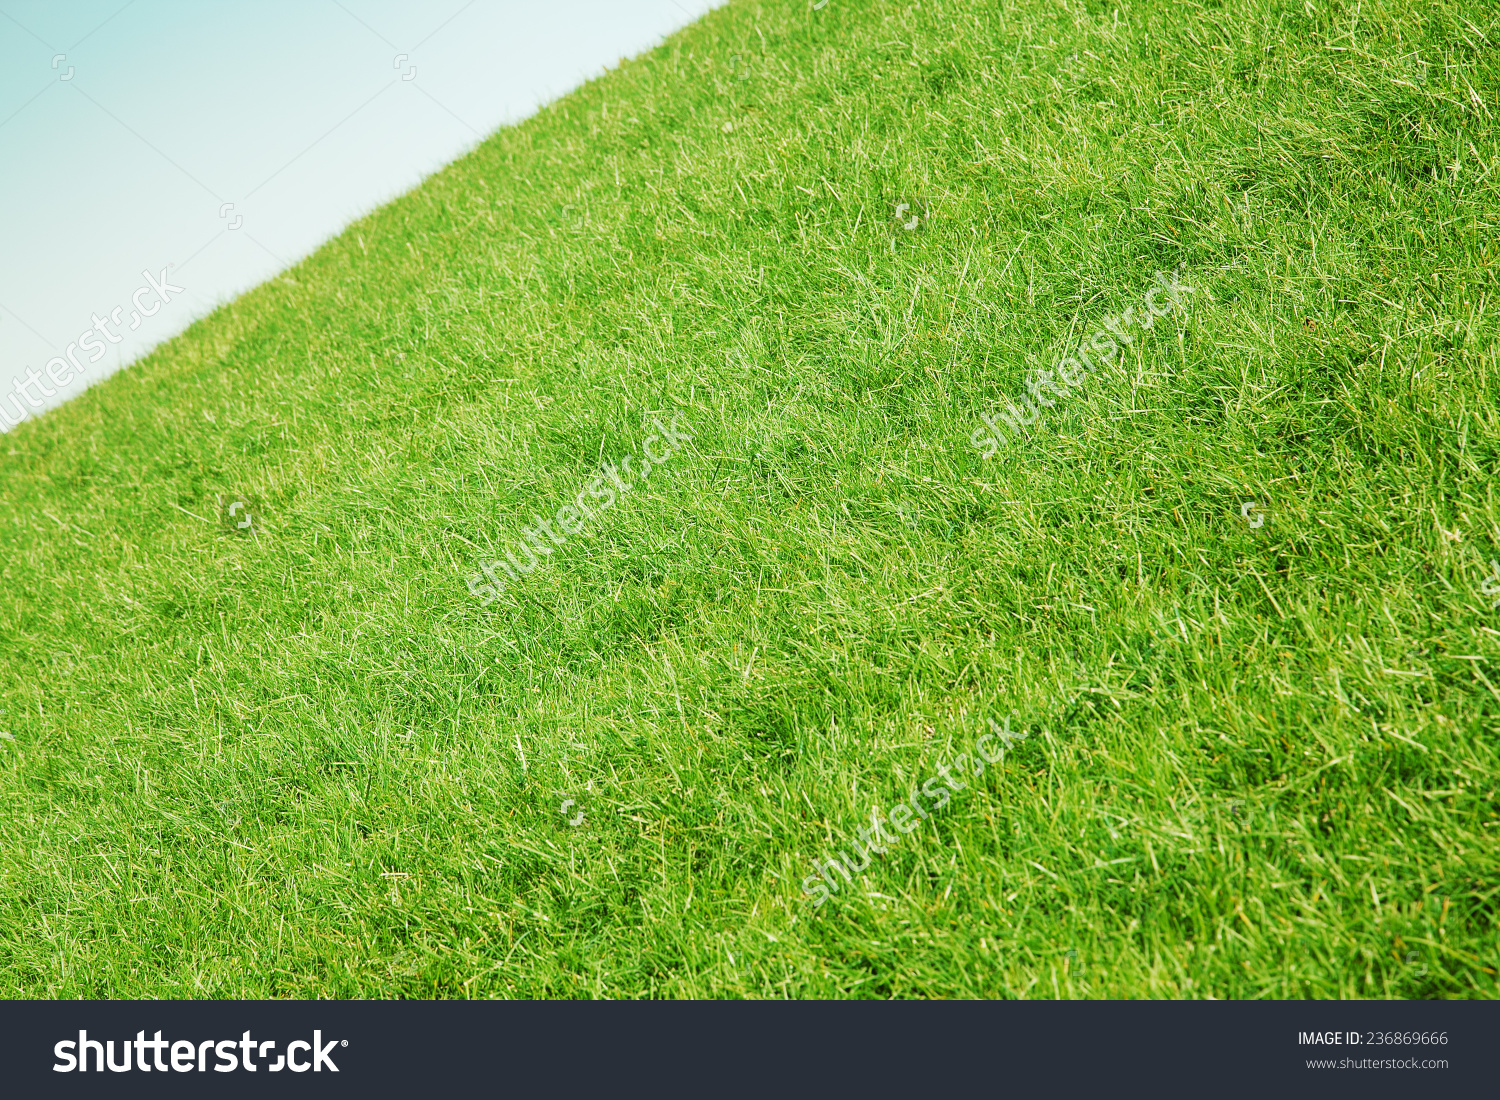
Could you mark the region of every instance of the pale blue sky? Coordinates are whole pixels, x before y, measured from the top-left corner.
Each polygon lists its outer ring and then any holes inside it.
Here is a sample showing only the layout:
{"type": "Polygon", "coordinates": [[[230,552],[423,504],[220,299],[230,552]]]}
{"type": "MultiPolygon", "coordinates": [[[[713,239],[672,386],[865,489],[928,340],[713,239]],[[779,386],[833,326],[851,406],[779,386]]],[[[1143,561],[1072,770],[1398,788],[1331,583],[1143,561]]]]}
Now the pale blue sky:
{"type": "Polygon", "coordinates": [[[123,339],[106,358],[44,403],[55,406],[185,328],[191,321],[299,259],[347,225],[456,158],[500,125],[511,123],[718,6],[723,0],[459,0],[419,5],[366,0],[275,0],[271,2],[191,3],[178,0],[48,3],[0,0],[0,342],[0,392],[13,392],[12,379],[58,355],[99,315],[123,305],[123,339]],[[163,270],[187,293],[129,332],[130,296],[143,282],[140,272],[163,270]]]}

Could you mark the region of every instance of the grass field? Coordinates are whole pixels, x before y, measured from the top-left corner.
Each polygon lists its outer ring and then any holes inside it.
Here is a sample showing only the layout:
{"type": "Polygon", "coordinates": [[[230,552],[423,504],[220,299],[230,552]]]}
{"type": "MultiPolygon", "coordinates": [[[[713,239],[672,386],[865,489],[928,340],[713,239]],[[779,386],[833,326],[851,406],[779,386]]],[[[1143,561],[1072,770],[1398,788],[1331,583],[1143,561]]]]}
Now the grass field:
{"type": "Polygon", "coordinates": [[[1500,197],[1500,10],[1479,0],[1177,2],[735,2],[515,127],[71,404],[0,439],[0,992],[12,997],[1465,997],[1500,996],[1500,626],[1490,561],[1500,558],[1500,353],[1495,324],[1500,197]],[[1064,351],[1176,269],[1194,292],[1010,446],[985,459],[970,435],[1064,351]],[[1007,715],[1025,738],[820,906],[803,883],[824,860],[1007,715]],[[487,606],[468,581],[673,417],[692,441],[487,606]],[[251,501],[250,529],[225,515],[234,500],[251,501]]]}

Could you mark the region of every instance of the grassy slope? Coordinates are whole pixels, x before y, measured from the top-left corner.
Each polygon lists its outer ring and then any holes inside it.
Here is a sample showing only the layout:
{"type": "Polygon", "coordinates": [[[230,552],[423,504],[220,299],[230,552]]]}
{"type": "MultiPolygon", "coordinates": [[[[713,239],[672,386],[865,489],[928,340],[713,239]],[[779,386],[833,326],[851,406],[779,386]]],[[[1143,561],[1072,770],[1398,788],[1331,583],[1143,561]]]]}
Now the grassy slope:
{"type": "Polygon", "coordinates": [[[1496,996],[1500,635],[1479,583],[1500,551],[1495,294],[1500,18],[1481,0],[1183,4],[803,3],[735,4],[511,130],[125,372],[0,442],[0,707],[0,991],[23,996],[965,995],[1038,996],[1496,996]],[[982,463],[968,433],[1075,329],[1088,332],[1181,262],[1198,299],[1064,405],[1028,443],[982,463]],[[1036,734],[870,870],[871,898],[842,894],[814,914],[800,897],[809,863],[1012,708],[1036,734]],[[562,504],[604,459],[638,450],[658,409],[696,436],[659,479],[486,610],[463,587],[480,556],[562,504]],[[218,518],[228,492],[257,498],[260,533],[247,539],[218,518]],[[912,194],[931,203],[926,232],[900,230],[891,205],[912,194]],[[1270,510],[1259,531],[1238,519],[1251,498],[1270,510]]]}

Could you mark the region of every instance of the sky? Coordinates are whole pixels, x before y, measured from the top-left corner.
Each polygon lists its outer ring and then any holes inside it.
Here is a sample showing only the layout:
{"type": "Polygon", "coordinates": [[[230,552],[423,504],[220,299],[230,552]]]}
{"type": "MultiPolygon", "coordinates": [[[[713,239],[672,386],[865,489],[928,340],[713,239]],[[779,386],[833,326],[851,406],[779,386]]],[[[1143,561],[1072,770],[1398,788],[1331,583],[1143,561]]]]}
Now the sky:
{"type": "MultiPolygon", "coordinates": [[[[501,125],[511,124],[700,17],[724,0],[454,0],[422,4],[351,0],[198,3],[158,0],[53,3],[0,1],[0,402],[30,372],[60,360],[23,390],[36,416],[138,358],[216,307],[306,256],[351,223],[460,156],[501,125]],[[61,359],[88,329],[91,336],[71,352],[82,374],[61,359]]],[[[0,431],[16,414],[10,401],[0,406],[0,431]]]]}

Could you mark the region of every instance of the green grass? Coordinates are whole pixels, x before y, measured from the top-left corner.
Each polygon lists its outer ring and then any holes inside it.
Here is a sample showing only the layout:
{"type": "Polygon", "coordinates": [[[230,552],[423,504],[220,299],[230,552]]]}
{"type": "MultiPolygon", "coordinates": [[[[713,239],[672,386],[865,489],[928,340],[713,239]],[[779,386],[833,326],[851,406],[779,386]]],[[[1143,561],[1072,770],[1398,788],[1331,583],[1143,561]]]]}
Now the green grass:
{"type": "Polygon", "coordinates": [[[1500,203],[1500,12],[1481,0],[1183,3],[737,2],[513,128],[104,384],[0,440],[0,708],[0,981],[15,997],[1496,997],[1500,941],[1500,615],[1480,588],[1500,550],[1496,224],[1500,203]],[[1180,263],[1197,294],[1017,446],[984,462],[968,437],[1028,376],[1180,263]],[[463,579],[618,456],[640,450],[651,415],[676,416],[694,439],[653,481],[485,608],[463,579]],[[1033,735],[820,909],[801,892],[812,865],[1012,709],[1033,735]],[[257,502],[253,535],[222,517],[238,493],[257,502]],[[925,202],[921,232],[898,225],[895,203],[925,202]],[[1268,516],[1257,530],[1239,517],[1250,499],[1268,516]]]}

